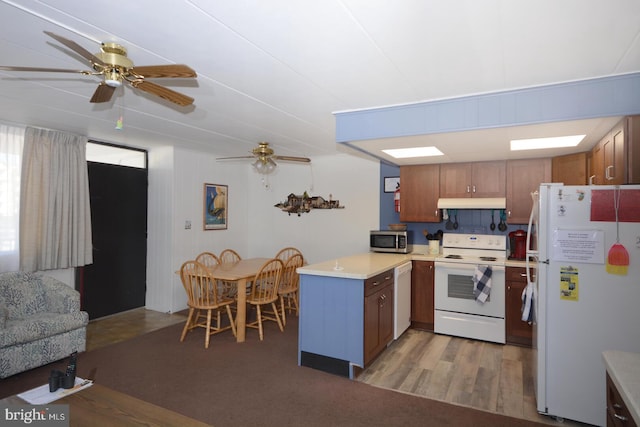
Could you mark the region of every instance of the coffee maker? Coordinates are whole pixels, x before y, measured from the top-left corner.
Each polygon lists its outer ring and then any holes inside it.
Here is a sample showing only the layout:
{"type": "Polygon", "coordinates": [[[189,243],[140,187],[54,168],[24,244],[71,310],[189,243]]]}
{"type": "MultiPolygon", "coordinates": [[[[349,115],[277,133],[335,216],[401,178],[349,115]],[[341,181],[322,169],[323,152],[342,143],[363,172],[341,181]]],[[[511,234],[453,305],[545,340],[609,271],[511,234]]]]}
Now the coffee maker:
{"type": "Polygon", "coordinates": [[[509,233],[509,240],[510,244],[509,249],[510,249],[510,253],[508,258],[514,260],[526,260],[526,250],[527,232],[523,230],[517,230],[509,233]]]}

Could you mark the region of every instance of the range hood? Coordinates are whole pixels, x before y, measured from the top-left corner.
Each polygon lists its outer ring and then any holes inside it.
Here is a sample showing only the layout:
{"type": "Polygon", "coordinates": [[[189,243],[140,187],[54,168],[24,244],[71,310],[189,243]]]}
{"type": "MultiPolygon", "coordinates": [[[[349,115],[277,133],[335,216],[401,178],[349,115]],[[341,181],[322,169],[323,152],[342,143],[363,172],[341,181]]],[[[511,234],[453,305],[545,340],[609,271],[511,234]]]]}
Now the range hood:
{"type": "Polygon", "coordinates": [[[440,209],[506,209],[506,198],[439,198],[437,206],[440,209]]]}

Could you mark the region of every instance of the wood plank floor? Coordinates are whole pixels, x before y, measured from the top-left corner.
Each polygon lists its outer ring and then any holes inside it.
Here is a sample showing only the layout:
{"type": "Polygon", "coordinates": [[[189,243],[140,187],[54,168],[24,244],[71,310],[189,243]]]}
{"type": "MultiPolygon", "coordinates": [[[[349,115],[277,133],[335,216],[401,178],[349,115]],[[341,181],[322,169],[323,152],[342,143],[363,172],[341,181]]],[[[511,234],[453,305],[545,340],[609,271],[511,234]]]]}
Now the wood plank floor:
{"type": "Polygon", "coordinates": [[[532,372],[532,349],[441,335],[409,328],[398,340],[394,342],[366,369],[359,376],[357,380],[371,385],[483,410],[558,426],[584,426],[584,424],[566,420],[562,422],[536,413],[535,396],[532,372]]]}
{"type": "Polygon", "coordinates": [[[87,351],[106,346],[111,344],[129,339],[139,335],[169,326],[178,323],[182,323],[186,321],[186,314],[182,312],[171,314],[163,313],[143,308],[139,308],[120,313],[104,317],[90,321],[87,328],[87,351]]]}
{"type": "MultiPolygon", "coordinates": [[[[357,380],[371,385],[456,404],[554,425],[571,427],[585,425],[569,421],[560,422],[536,413],[531,364],[532,353],[531,349],[439,335],[419,330],[409,329],[396,341],[389,346],[373,364],[361,373],[357,380]]],[[[186,321],[186,312],[168,314],[141,308],[90,321],[87,330],[87,350],[98,348],[158,329],[186,321]]]]}

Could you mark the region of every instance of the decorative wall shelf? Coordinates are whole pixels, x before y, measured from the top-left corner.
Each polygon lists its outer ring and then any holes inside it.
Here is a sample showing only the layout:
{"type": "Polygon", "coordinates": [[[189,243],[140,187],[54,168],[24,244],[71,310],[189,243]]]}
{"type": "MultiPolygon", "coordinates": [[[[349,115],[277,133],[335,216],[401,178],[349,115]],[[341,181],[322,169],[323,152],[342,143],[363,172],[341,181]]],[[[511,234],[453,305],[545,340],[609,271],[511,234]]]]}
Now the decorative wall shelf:
{"type": "Polygon", "coordinates": [[[306,192],[302,195],[297,195],[293,193],[289,194],[286,201],[279,203],[274,206],[289,214],[296,214],[299,216],[303,213],[307,213],[314,209],[342,209],[345,207],[340,205],[338,200],[332,200],[332,194],[329,195],[329,201],[320,196],[309,196],[306,192]]]}

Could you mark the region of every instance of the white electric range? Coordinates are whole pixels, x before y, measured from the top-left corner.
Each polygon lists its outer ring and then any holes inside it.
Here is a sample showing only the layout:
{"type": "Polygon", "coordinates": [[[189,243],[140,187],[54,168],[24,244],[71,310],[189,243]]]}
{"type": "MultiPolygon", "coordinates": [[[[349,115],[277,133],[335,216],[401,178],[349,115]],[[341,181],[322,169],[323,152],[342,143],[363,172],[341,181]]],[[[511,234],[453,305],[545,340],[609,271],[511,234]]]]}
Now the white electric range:
{"type": "Polygon", "coordinates": [[[442,245],[442,254],[435,259],[435,308],[434,331],[438,333],[500,343],[505,343],[505,264],[507,256],[506,235],[467,234],[459,233],[444,233],[442,245]],[[485,268],[490,267],[491,274],[490,293],[488,299],[483,303],[475,299],[473,277],[478,268],[485,268]]]}

